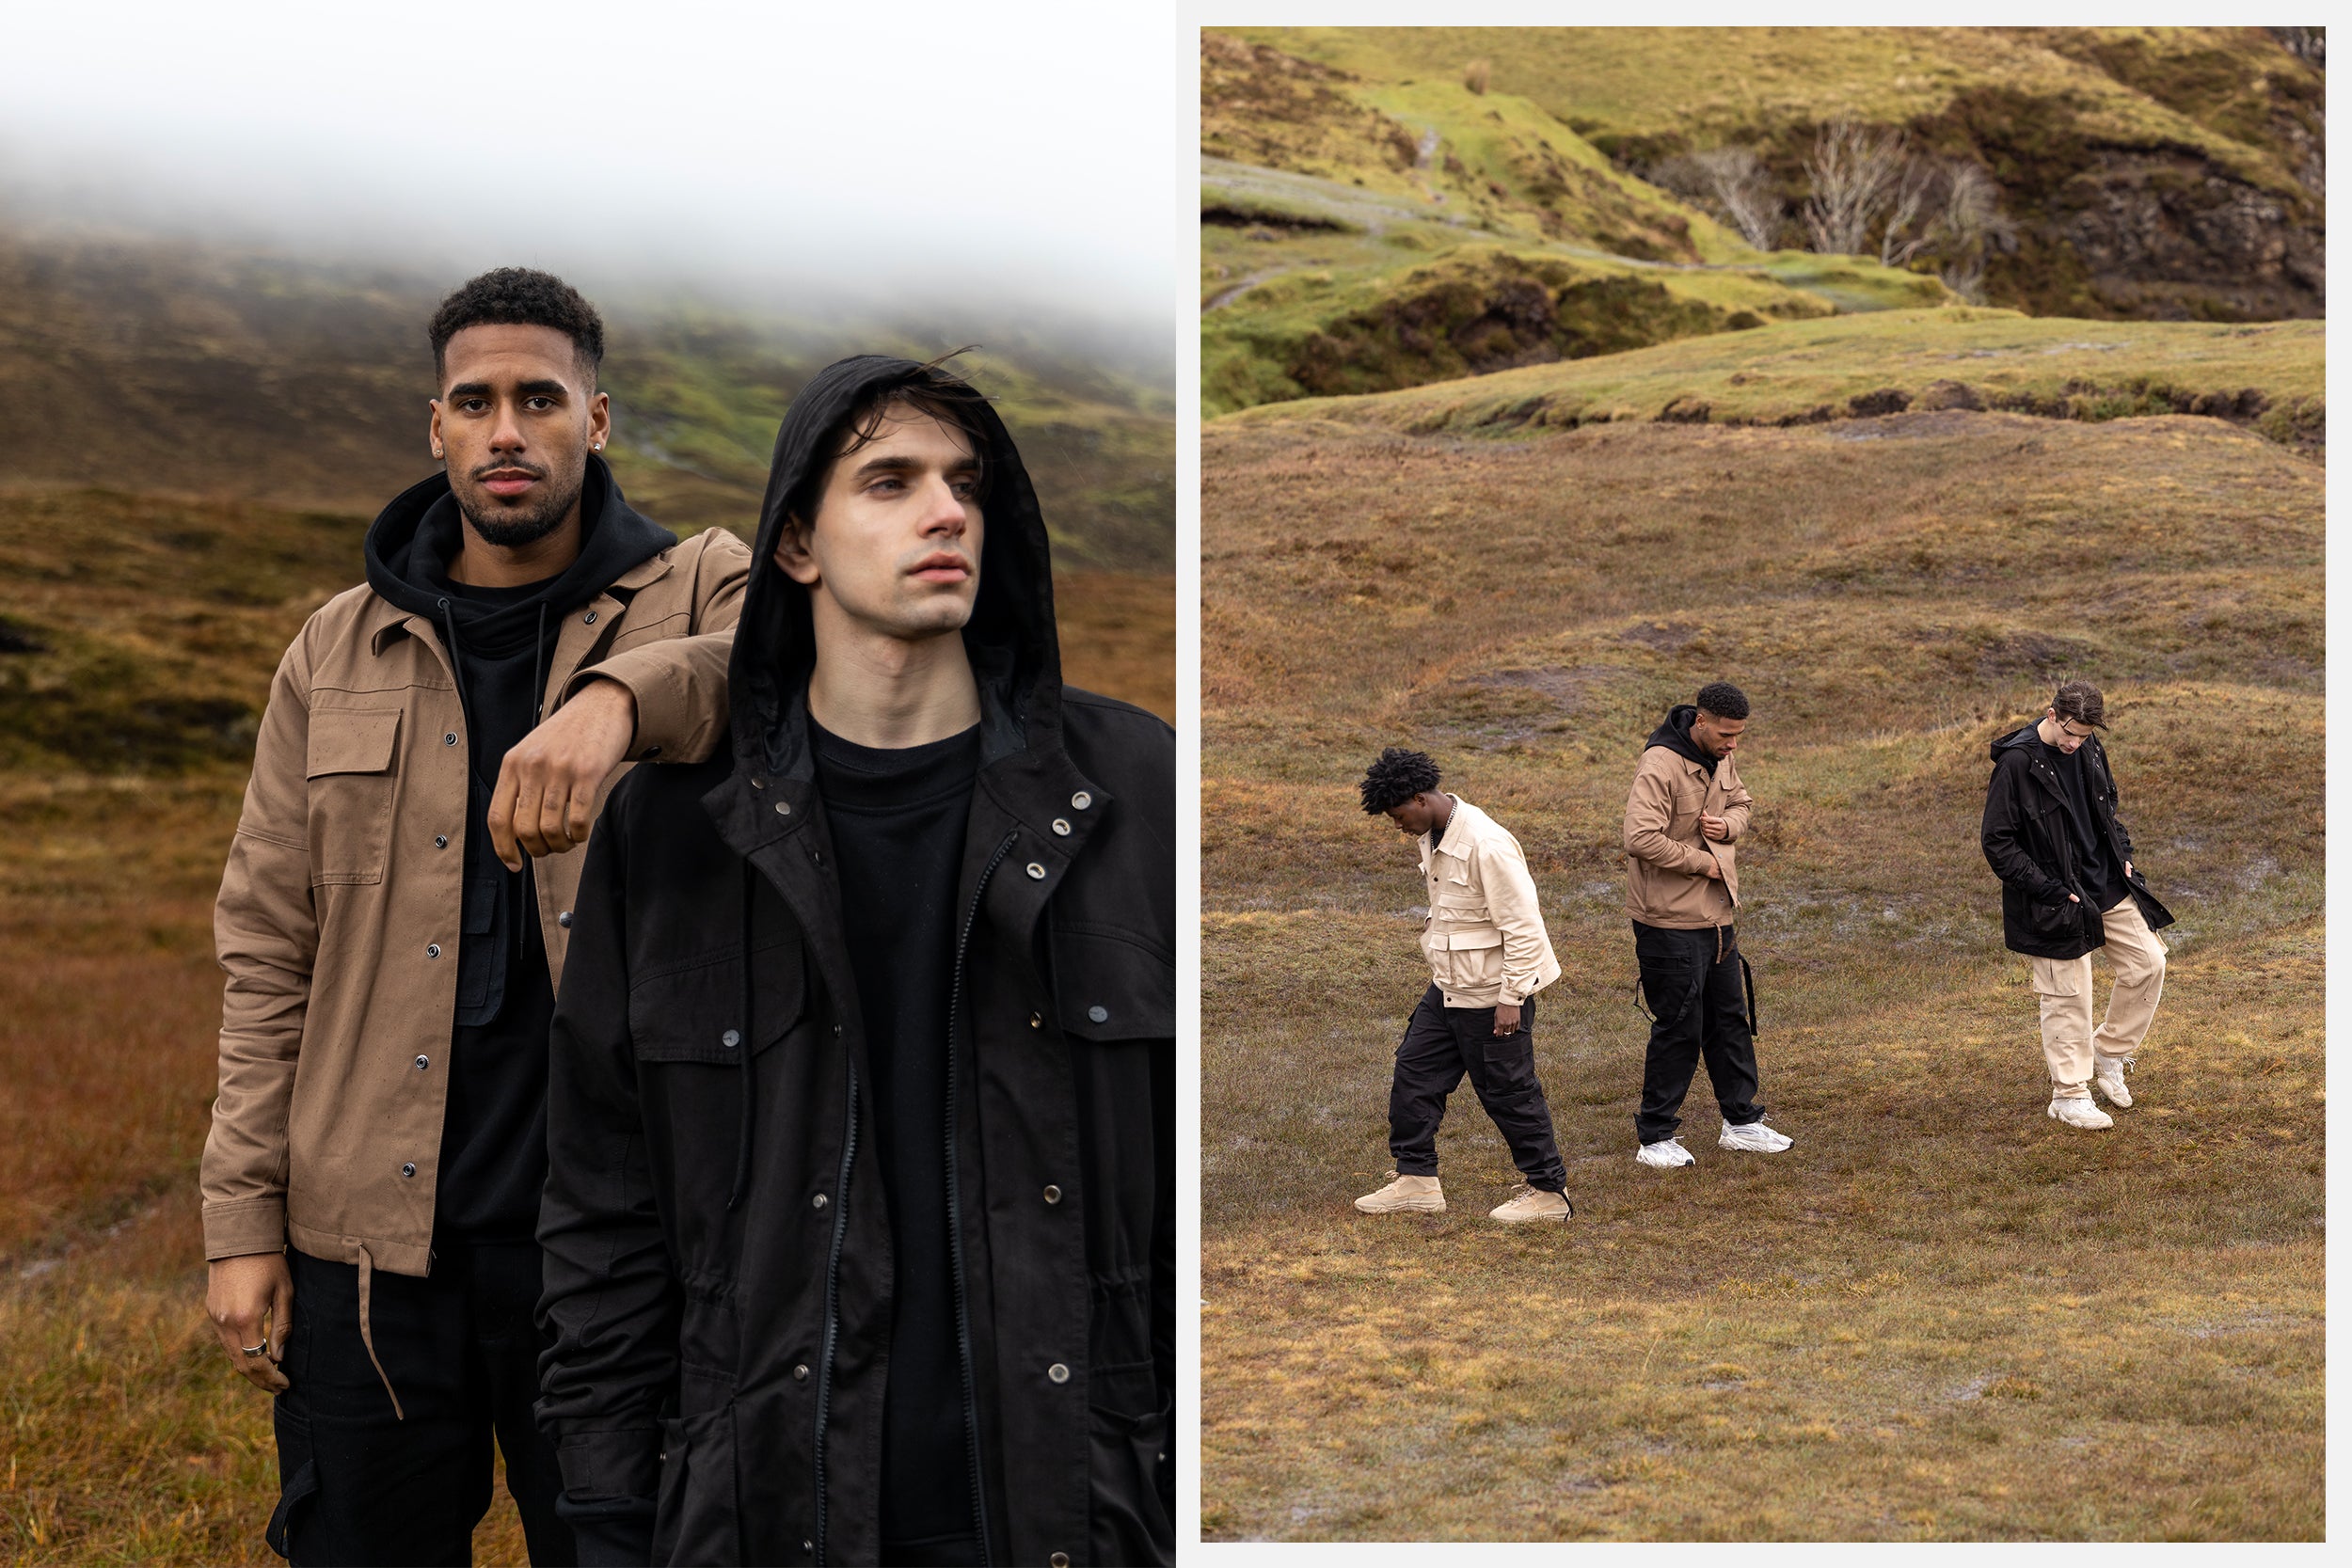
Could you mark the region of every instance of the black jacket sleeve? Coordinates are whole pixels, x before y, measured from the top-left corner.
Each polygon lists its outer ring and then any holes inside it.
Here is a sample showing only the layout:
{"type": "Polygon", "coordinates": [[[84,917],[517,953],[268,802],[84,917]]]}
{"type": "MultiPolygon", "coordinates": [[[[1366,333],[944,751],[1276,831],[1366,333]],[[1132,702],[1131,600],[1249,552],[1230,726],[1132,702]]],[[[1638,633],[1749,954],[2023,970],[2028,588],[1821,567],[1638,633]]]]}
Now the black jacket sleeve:
{"type": "Polygon", "coordinates": [[[2047,903],[2065,898],[2068,889],[2032,858],[2024,839],[2022,790],[2026,787],[2026,763],[2017,753],[2005,752],[1994,765],[1981,826],[1981,847],[1985,859],[2000,880],[2023,888],[2033,899],[2047,903]]]}
{"type": "Polygon", "coordinates": [[[548,1175],[537,1234],[545,1258],[540,1319],[553,1341],[542,1357],[538,1421],[557,1446],[566,1501],[582,1514],[652,1517],[658,1491],[661,1415],[676,1380],[678,1293],[656,1206],[642,1124],[628,1013],[626,943],[628,850],[623,789],[616,791],[590,843],[574,912],[575,926],[549,1038],[548,1175]]]}

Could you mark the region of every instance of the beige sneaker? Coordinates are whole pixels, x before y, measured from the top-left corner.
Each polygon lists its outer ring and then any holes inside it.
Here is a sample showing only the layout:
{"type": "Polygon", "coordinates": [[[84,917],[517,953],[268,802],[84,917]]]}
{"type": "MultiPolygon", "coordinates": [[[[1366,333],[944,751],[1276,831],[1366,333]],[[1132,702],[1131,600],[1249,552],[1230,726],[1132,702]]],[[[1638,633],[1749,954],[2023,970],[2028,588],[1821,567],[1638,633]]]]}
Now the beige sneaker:
{"type": "Polygon", "coordinates": [[[2046,1115],[2071,1127],[2086,1130],[2104,1130],[2113,1127],[2113,1118],[2096,1106],[2092,1100],[2086,1096],[2079,1098],[2054,1098],[2049,1104],[2046,1115]]]}
{"type": "Polygon", "coordinates": [[[1438,1178],[1398,1174],[1385,1188],[1356,1199],[1355,1207],[1369,1214],[1403,1212],[1443,1212],[1446,1207],[1438,1178]]]}
{"type": "Polygon", "coordinates": [[[2104,1058],[2098,1059],[2094,1068],[2093,1083],[2099,1093],[2105,1096],[2110,1103],[2120,1108],[2129,1108],[2134,1102],[2126,1083],[2126,1071],[2132,1064],[2132,1057],[2104,1058]]]}
{"type": "Polygon", "coordinates": [[[1543,1221],[1565,1221],[1572,1215],[1572,1207],[1564,1195],[1531,1188],[1524,1189],[1512,1198],[1490,1211],[1490,1217],[1504,1224],[1520,1224],[1543,1221]]]}

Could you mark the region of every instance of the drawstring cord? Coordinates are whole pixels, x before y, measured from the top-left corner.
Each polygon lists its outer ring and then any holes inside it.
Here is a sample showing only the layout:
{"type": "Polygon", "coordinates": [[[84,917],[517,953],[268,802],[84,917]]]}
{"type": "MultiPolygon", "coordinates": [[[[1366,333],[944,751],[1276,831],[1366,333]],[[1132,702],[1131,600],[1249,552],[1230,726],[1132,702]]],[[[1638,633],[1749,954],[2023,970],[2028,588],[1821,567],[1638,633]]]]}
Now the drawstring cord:
{"type": "Polygon", "coordinates": [[[742,958],[740,996],[741,1020],[738,1061],[740,1088],[740,1114],[736,1167],[726,1209],[734,1212],[747,1192],[754,1128],[753,1022],[753,911],[755,872],[748,859],[742,865],[741,922],[742,958]]]}
{"type": "Polygon", "coordinates": [[[392,1402],[396,1419],[405,1421],[405,1413],[379,1358],[373,1341],[371,1310],[373,1260],[366,1244],[358,1243],[358,1293],[360,1334],[370,1360],[392,1402]]]}

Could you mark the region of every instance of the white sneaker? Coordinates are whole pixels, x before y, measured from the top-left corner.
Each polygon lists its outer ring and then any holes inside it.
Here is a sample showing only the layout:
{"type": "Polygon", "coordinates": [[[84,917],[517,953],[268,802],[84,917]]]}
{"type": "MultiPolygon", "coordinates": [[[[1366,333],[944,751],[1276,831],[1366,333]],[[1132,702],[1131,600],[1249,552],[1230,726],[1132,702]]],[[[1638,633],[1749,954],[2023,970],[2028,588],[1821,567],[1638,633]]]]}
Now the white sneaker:
{"type": "Polygon", "coordinates": [[[2112,1117],[2098,1108],[2088,1096],[2080,1098],[2052,1099],[2047,1109],[2047,1116],[2071,1127],[2086,1130],[2105,1130],[2114,1126],[2112,1117]]]}
{"type": "Polygon", "coordinates": [[[1784,1150],[1791,1147],[1792,1140],[1759,1121],[1739,1126],[1724,1121],[1719,1138],[1719,1146],[1724,1149],[1771,1153],[1784,1150]]]}
{"type": "Polygon", "coordinates": [[[2101,1059],[2095,1064],[2093,1083],[2098,1091],[2113,1105],[2122,1108],[2129,1108],[2134,1102],[2125,1081],[2127,1069],[2131,1064],[2131,1058],[2101,1059]]]}
{"type": "Polygon", "coordinates": [[[1694,1164],[1694,1157],[1679,1144],[1678,1136],[1639,1146],[1635,1157],[1638,1163],[1655,1168],[1672,1168],[1694,1164]]]}
{"type": "Polygon", "coordinates": [[[1355,1199],[1355,1206],[1361,1212],[1375,1213],[1405,1212],[1443,1212],[1446,1207],[1438,1178],[1401,1175],[1395,1177],[1387,1187],[1355,1199]]]}

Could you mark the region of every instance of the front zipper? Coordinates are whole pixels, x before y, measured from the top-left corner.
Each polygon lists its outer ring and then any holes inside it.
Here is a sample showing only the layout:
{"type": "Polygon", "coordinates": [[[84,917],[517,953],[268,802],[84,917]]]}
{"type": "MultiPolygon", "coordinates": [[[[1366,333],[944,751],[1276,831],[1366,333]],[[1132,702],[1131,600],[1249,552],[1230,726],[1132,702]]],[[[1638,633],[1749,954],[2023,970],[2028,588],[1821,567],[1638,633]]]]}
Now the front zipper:
{"type": "Polygon", "coordinates": [[[1007,834],[979,876],[958,940],[947,1022],[947,1066],[945,1125],[946,1181],[951,1248],[953,1295],[965,1417],[970,1499],[977,1532],[981,1568],[988,1568],[991,1559],[982,1472],[974,1364],[965,1280],[957,1153],[957,1082],[955,1027],[961,1007],[966,955],[982,896],[992,876],[1018,838],[1017,832],[1007,834]]]}
{"type": "Polygon", "coordinates": [[[847,1227],[847,1201],[857,1140],[857,1085],[853,1052],[846,1060],[848,1077],[844,1141],[834,1196],[834,1228],[828,1258],[825,1297],[825,1324],[817,1394],[814,1453],[816,1512],[814,1544],[816,1561],[821,1565],[826,1560],[827,1533],[827,1506],[825,1478],[825,1452],[831,1381],[838,1338],[839,1311],[839,1267],[847,1227]]]}

